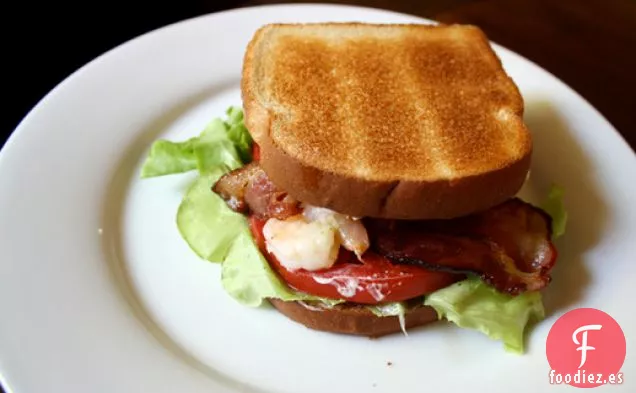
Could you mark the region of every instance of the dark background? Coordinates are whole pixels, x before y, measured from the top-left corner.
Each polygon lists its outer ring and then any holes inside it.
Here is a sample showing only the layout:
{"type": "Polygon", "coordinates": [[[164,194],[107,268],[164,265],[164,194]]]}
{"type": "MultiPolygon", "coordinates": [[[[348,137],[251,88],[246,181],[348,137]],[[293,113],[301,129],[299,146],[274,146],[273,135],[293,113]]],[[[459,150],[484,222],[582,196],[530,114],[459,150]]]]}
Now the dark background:
{"type": "MultiPolygon", "coordinates": [[[[534,61],[563,80],[590,101],[626,138],[632,146],[636,146],[636,97],[636,0],[352,0],[325,2],[355,4],[394,10],[426,17],[449,23],[471,23],[479,25],[491,39],[534,61]]],[[[9,89],[4,92],[9,105],[3,111],[0,133],[0,146],[19,122],[44,95],[72,72],[102,53],[138,35],[168,24],[198,15],[230,8],[281,2],[275,1],[198,0],[162,3],[124,2],[114,0],[107,2],[84,2],[79,4],[16,2],[3,12],[3,62],[8,71],[4,73],[9,89]]]]}
{"type": "MultiPolygon", "coordinates": [[[[471,23],[480,26],[492,40],[509,48],[537,63],[570,85],[594,105],[619,130],[632,146],[636,146],[636,0],[352,0],[323,2],[356,4],[410,13],[448,23],[471,23]]],[[[106,2],[86,2],[74,4],[59,2],[36,3],[27,1],[15,2],[2,6],[2,59],[4,83],[2,90],[7,104],[3,105],[0,132],[0,147],[19,122],[44,95],[72,72],[102,53],[136,36],[167,24],[195,16],[230,8],[280,2],[268,1],[197,0],[162,3],[156,2],[125,2],[113,0],[106,2]]]]}
{"type": "MultiPolygon", "coordinates": [[[[492,40],[513,50],[537,63],[560,78],[580,93],[607,117],[632,146],[636,146],[636,97],[636,0],[351,0],[325,2],[355,4],[394,10],[448,22],[478,24],[492,40]]],[[[0,146],[19,122],[44,95],[72,72],[102,53],[138,35],[168,24],[195,16],[230,8],[275,3],[280,1],[197,0],[162,3],[112,1],[106,2],[84,2],[79,4],[14,2],[2,12],[3,59],[5,83],[4,96],[9,105],[4,105],[0,135],[0,146]]]]}

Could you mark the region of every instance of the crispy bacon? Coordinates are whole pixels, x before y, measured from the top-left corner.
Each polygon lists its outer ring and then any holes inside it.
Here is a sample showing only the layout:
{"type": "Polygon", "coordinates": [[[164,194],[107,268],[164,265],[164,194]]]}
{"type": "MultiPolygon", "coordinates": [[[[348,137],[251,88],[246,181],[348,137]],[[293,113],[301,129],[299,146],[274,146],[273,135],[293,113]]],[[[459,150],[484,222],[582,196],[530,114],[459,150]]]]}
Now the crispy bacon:
{"type": "Polygon", "coordinates": [[[302,212],[299,202],[283,191],[279,189],[271,182],[262,168],[255,161],[243,167],[230,172],[221,177],[213,187],[213,191],[222,197],[233,210],[242,213],[252,213],[261,218],[276,218],[282,220],[302,212]]]}
{"type": "Polygon", "coordinates": [[[471,273],[480,275],[482,279],[500,291],[514,295],[527,291],[536,291],[546,286],[551,279],[549,274],[556,260],[557,252],[551,241],[551,219],[545,212],[516,198],[478,214],[452,220],[400,221],[365,219],[371,238],[371,243],[375,250],[396,263],[420,265],[426,269],[460,273],[471,273]]]}
{"type": "MultiPolygon", "coordinates": [[[[367,218],[362,220],[368,232],[372,250],[390,259],[393,263],[417,265],[426,269],[461,274],[471,273],[476,274],[499,291],[515,295],[528,291],[535,291],[543,288],[551,281],[550,272],[556,261],[557,253],[551,241],[551,218],[541,210],[516,198],[480,213],[452,220],[386,220],[367,218]]],[[[238,212],[253,214],[261,219],[274,218],[283,220],[303,212],[301,203],[273,184],[256,161],[221,177],[213,187],[213,191],[220,195],[232,209],[238,212]]]]}

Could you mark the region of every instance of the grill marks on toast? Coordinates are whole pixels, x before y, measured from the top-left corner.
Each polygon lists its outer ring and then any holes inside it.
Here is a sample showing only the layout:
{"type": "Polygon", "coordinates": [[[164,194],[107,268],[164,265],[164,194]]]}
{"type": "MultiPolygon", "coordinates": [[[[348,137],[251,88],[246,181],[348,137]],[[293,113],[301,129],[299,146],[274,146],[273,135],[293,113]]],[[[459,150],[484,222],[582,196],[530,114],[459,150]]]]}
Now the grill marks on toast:
{"type": "Polygon", "coordinates": [[[402,69],[403,59],[390,49],[396,44],[390,39],[378,45],[377,40],[357,40],[354,45],[344,44],[337,49],[342,59],[338,66],[339,72],[346,82],[340,94],[352,109],[344,113],[344,117],[340,119],[343,129],[354,126],[346,130],[350,136],[348,146],[355,146],[356,151],[354,173],[358,176],[366,178],[373,176],[376,171],[388,173],[403,173],[415,161],[421,162],[418,167],[429,172],[437,162],[427,152],[427,148],[421,139],[425,134],[418,132],[412,133],[411,130],[425,131],[427,127],[421,127],[424,122],[416,125],[415,120],[417,113],[412,94],[403,94],[412,88],[402,69]],[[413,119],[411,124],[405,128],[404,119],[413,119]],[[401,141],[398,149],[395,141],[401,141]],[[346,119],[353,119],[348,124],[346,119]]]}
{"type": "Polygon", "coordinates": [[[436,151],[428,148],[432,130],[437,126],[432,116],[422,116],[424,106],[417,97],[417,85],[408,66],[407,52],[396,53],[400,43],[398,39],[379,42],[375,39],[357,40],[353,43],[346,41],[328,45],[322,39],[289,37],[282,40],[272,50],[285,54],[285,60],[272,65],[272,77],[268,91],[274,92],[272,99],[285,107],[304,107],[301,113],[291,113],[293,123],[319,131],[319,133],[297,133],[282,129],[273,129],[273,138],[289,148],[288,153],[306,158],[307,162],[329,159],[331,167],[366,178],[379,171],[386,173],[401,173],[408,170],[413,172],[413,177],[420,178],[422,173],[435,172],[446,168],[436,151]]]}
{"type": "Polygon", "coordinates": [[[432,128],[433,137],[428,142],[429,146],[439,152],[438,159],[446,164],[449,173],[470,173],[486,169],[499,162],[499,166],[506,166],[511,159],[517,158],[515,150],[520,145],[528,144],[529,140],[523,140],[524,133],[518,133],[523,128],[522,124],[509,124],[523,109],[515,87],[505,74],[496,71],[501,67],[499,61],[489,49],[485,40],[459,40],[453,43],[443,39],[430,41],[425,41],[411,38],[406,46],[409,51],[408,61],[413,72],[409,73],[417,86],[421,86],[419,97],[429,109],[429,114],[434,117],[436,126],[432,128]],[[427,73],[417,72],[416,69],[426,69],[427,73]],[[458,52],[463,54],[461,58],[456,57],[458,52]]]}
{"type": "Polygon", "coordinates": [[[418,29],[395,30],[391,33],[372,29],[368,35],[364,27],[346,29],[339,38],[327,39],[319,33],[320,28],[287,29],[283,27],[269,39],[267,50],[278,55],[261,56],[263,64],[257,67],[261,75],[263,98],[274,115],[274,125],[269,135],[291,155],[313,166],[332,171],[375,180],[399,179],[412,181],[468,176],[504,166],[518,158],[517,147],[528,143],[519,132],[519,125],[510,126],[522,105],[513,84],[500,70],[499,60],[492,54],[484,37],[469,28],[448,28],[446,33],[430,27],[425,34],[418,29]],[[509,112],[512,116],[500,116],[509,112]]]}
{"type": "MultiPolygon", "coordinates": [[[[277,41],[270,50],[283,54],[283,59],[268,58],[263,68],[270,71],[269,87],[264,89],[272,95],[266,99],[268,103],[276,102],[281,109],[274,112],[275,121],[281,117],[287,117],[292,124],[303,124],[303,128],[314,131],[300,134],[292,129],[282,133],[271,130],[276,136],[275,140],[288,148],[288,152],[294,156],[317,157],[325,148],[325,142],[336,145],[341,145],[346,142],[341,131],[339,121],[343,116],[339,107],[341,100],[336,87],[339,82],[330,65],[334,63],[336,54],[328,50],[325,45],[314,44],[294,36],[277,41]],[[288,108],[303,108],[303,111],[293,111],[288,108]],[[323,134],[330,135],[327,141],[323,134]],[[323,94],[327,90],[333,94],[323,94]]],[[[330,152],[336,161],[347,161],[346,152],[341,149],[330,152]]]]}

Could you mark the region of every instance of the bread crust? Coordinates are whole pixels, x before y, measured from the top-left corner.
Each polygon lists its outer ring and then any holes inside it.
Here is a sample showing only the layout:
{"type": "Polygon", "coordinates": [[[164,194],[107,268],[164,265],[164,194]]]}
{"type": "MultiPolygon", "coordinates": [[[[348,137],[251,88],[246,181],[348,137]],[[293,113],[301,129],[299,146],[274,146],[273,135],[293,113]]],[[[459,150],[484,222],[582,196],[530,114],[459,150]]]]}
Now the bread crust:
{"type": "MultiPolygon", "coordinates": [[[[265,53],[263,47],[269,33],[283,25],[268,25],[257,32],[246,50],[241,86],[246,125],[260,149],[260,163],[272,181],[298,200],[309,204],[328,208],[350,216],[401,219],[443,219],[459,217],[484,210],[503,202],[516,194],[524,183],[530,166],[532,150],[531,136],[522,121],[523,103],[517,88],[507,76],[494,52],[484,55],[492,68],[487,70],[495,80],[496,88],[489,93],[495,98],[487,110],[497,109],[500,101],[505,109],[506,127],[510,127],[512,137],[502,131],[502,138],[511,137],[510,146],[502,145],[495,148],[511,151],[509,155],[488,151],[490,144],[485,142],[483,154],[490,154],[497,159],[476,163],[480,154],[468,141],[455,142],[455,153],[449,151],[444,162],[461,162],[462,169],[453,168],[449,176],[435,169],[423,170],[421,179],[411,173],[403,175],[397,171],[393,177],[382,166],[383,157],[374,157],[368,168],[369,175],[362,175],[358,172],[329,167],[329,162],[318,159],[322,155],[328,155],[335,147],[327,143],[312,148],[316,154],[310,157],[299,153],[275,135],[273,130],[290,127],[277,133],[292,133],[295,126],[304,136],[321,130],[301,128],[307,124],[297,124],[289,120],[290,113],[282,113],[263,98],[261,79],[265,78],[261,57],[273,55],[265,53]],[[471,168],[473,160],[477,169],[471,168]]],[[[447,145],[442,141],[458,139],[446,127],[442,132],[444,136],[435,141],[443,151],[447,145]]],[[[467,34],[477,42],[488,42],[480,30],[471,27],[467,34]]],[[[353,23],[349,24],[316,24],[343,29],[370,25],[353,23]]],[[[470,128],[467,132],[465,123],[456,133],[481,135],[470,128]]],[[[419,28],[414,25],[393,25],[407,30],[419,28]]],[[[402,159],[402,167],[410,166],[407,157],[402,159]]],[[[338,131],[343,122],[336,122],[333,126],[338,131]]],[[[311,108],[300,107],[300,111],[311,112],[311,108]]],[[[410,160],[418,160],[420,155],[415,154],[410,160]]],[[[311,25],[293,25],[303,29],[311,25]]],[[[395,148],[399,150],[400,141],[396,141],[395,148]]],[[[323,139],[331,139],[326,133],[323,139]]],[[[437,112],[445,109],[436,107],[437,112]]]]}
{"type": "MultiPolygon", "coordinates": [[[[400,322],[397,316],[380,317],[376,316],[368,310],[360,306],[347,303],[330,308],[326,308],[319,306],[308,306],[298,302],[287,302],[276,299],[269,299],[270,303],[280,312],[290,319],[311,329],[333,333],[364,336],[375,338],[401,332],[400,322]]],[[[437,321],[438,317],[436,312],[433,308],[426,306],[419,306],[409,310],[405,315],[405,328],[410,329],[437,321]]]]}

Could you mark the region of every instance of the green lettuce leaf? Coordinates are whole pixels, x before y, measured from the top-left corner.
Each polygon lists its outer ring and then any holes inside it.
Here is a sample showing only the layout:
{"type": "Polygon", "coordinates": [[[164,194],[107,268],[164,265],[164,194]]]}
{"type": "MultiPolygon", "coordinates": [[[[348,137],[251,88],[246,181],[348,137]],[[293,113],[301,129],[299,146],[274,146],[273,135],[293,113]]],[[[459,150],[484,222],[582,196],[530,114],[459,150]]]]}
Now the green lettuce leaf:
{"type": "Polygon", "coordinates": [[[198,138],[192,138],[184,142],[176,143],[164,140],[159,140],[153,143],[148,157],[144,163],[141,173],[142,178],[146,178],[176,173],[183,173],[197,168],[197,161],[194,153],[194,149],[198,138]]]}
{"type": "Polygon", "coordinates": [[[239,108],[232,107],[227,110],[227,120],[215,119],[197,136],[182,142],[173,142],[165,140],[159,140],[153,143],[149,154],[142,167],[141,178],[147,178],[161,176],[197,170],[201,173],[211,170],[222,170],[226,171],[237,168],[251,161],[251,138],[243,123],[243,111],[239,108]]]}
{"type": "Polygon", "coordinates": [[[527,326],[531,323],[541,321],[545,316],[540,292],[527,292],[517,296],[511,296],[497,291],[477,278],[469,278],[428,295],[425,299],[424,304],[433,307],[437,312],[439,317],[446,319],[460,327],[477,330],[493,339],[503,341],[506,350],[517,353],[524,353],[524,333],[527,326]]]}
{"type": "Polygon", "coordinates": [[[552,234],[553,238],[557,238],[561,236],[565,233],[568,216],[563,200],[563,189],[556,185],[551,188],[546,200],[542,205],[541,208],[547,212],[552,218],[552,234]]]}
{"type": "Polygon", "coordinates": [[[241,160],[245,163],[250,162],[252,158],[251,155],[252,138],[244,124],[244,113],[239,107],[230,107],[227,111],[228,120],[226,123],[228,127],[227,132],[227,136],[233,143],[241,160]]]}
{"type": "Polygon", "coordinates": [[[404,315],[408,308],[406,304],[402,302],[393,302],[389,303],[384,303],[376,305],[370,305],[365,307],[375,315],[379,317],[397,316],[404,315]]]}
{"type": "Polygon", "coordinates": [[[385,317],[396,316],[398,317],[401,329],[404,335],[408,335],[406,330],[405,319],[406,312],[408,311],[408,306],[403,302],[392,302],[376,305],[369,305],[365,307],[375,315],[379,317],[385,317]]]}
{"type": "Polygon", "coordinates": [[[226,203],[219,196],[212,192],[211,188],[218,178],[225,173],[225,168],[217,167],[202,175],[193,183],[187,191],[178,209],[176,220],[181,235],[190,247],[199,257],[212,262],[223,262],[238,234],[247,227],[246,219],[243,215],[236,213],[227,207],[226,203]]]}

